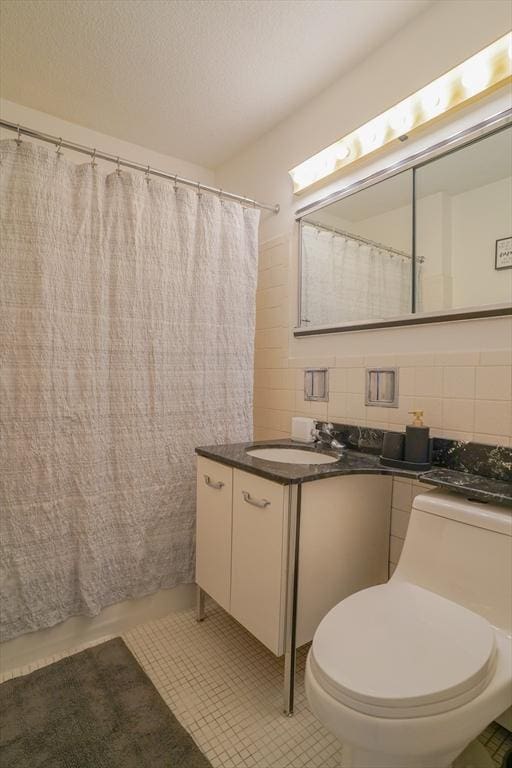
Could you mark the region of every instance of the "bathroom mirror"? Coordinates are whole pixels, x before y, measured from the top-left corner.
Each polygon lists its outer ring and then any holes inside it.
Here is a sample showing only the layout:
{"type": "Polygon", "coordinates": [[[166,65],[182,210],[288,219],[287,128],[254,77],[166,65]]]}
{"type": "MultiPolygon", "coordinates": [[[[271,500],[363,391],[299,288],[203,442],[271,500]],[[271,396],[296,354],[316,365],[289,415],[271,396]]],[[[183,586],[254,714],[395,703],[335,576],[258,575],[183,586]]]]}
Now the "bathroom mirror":
{"type": "Polygon", "coordinates": [[[412,311],[412,220],[413,174],[411,169],[317,211],[315,215],[305,218],[302,223],[301,325],[313,326],[346,323],[406,315],[412,311]]]}
{"type": "Polygon", "coordinates": [[[512,301],[512,128],[508,128],[417,168],[415,172],[415,198],[417,294],[417,312],[427,312],[500,304],[512,301]]]}
{"type": "Polygon", "coordinates": [[[382,174],[383,178],[372,183],[361,183],[355,191],[341,194],[329,204],[308,206],[311,210],[300,217],[299,320],[295,335],[301,335],[503,314],[510,313],[512,301],[512,127],[509,122],[503,127],[477,136],[449,150],[426,152],[402,171],[382,174]]]}

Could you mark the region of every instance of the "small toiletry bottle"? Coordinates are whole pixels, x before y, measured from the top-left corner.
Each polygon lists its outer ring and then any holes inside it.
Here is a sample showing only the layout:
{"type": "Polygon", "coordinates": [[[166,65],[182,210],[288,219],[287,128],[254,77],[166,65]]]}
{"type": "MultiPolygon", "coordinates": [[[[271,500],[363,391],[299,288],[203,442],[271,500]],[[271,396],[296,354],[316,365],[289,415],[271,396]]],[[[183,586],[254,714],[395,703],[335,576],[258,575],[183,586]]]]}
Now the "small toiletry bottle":
{"type": "Polygon", "coordinates": [[[415,410],[410,412],[414,417],[412,425],[406,425],[405,446],[404,455],[405,461],[417,463],[428,463],[430,450],[429,433],[429,427],[423,425],[423,410],[415,410]]]}

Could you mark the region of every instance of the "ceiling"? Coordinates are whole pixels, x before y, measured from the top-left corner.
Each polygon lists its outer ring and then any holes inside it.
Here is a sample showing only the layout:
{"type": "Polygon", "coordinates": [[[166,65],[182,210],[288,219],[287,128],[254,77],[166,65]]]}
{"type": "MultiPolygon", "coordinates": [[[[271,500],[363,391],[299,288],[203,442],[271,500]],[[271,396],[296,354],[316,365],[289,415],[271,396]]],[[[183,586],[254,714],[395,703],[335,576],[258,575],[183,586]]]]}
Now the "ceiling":
{"type": "Polygon", "coordinates": [[[428,6],[432,0],[237,0],[23,0],[2,0],[0,32],[2,97],[98,131],[212,168],[217,167],[346,72],[428,6]]]}

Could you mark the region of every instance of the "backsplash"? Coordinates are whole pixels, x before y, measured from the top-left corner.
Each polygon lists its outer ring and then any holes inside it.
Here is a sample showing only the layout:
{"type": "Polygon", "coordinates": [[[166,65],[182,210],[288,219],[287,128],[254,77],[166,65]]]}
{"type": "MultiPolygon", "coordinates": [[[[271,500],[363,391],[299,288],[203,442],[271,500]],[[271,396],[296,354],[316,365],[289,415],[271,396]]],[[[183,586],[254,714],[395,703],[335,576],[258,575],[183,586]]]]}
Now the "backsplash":
{"type": "MultiPolygon", "coordinates": [[[[512,482],[512,449],[506,446],[481,444],[471,441],[467,442],[433,437],[432,465],[459,472],[469,473],[488,478],[512,482]]],[[[381,454],[384,434],[384,430],[365,426],[357,426],[334,423],[334,434],[337,440],[348,448],[377,455],[381,454]]]]}
{"type": "MultiPolygon", "coordinates": [[[[414,409],[423,409],[425,421],[434,437],[504,446],[511,446],[512,424],[512,351],[508,349],[478,349],[471,351],[434,352],[356,356],[322,356],[292,357],[288,356],[289,338],[289,298],[288,241],[284,238],[279,238],[264,246],[260,254],[255,343],[254,436],[258,440],[290,436],[292,416],[306,416],[345,424],[362,425],[380,429],[403,430],[412,419],[408,412],[414,409]],[[366,406],[364,394],[366,367],[398,367],[399,408],[366,406]],[[329,402],[304,401],[304,370],[308,367],[327,367],[329,371],[329,402]]],[[[459,460],[464,461],[459,450],[459,460]]],[[[439,333],[444,333],[440,324],[439,333]]]]}

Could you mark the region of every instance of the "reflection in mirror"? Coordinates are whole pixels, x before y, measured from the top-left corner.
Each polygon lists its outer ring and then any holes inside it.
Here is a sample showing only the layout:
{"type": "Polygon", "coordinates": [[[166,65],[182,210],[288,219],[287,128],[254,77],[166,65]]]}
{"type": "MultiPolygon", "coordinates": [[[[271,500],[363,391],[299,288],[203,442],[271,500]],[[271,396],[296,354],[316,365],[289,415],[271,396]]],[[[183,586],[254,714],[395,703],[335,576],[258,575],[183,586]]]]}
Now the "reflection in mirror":
{"type": "Polygon", "coordinates": [[[412,309],[412,170],[408,170],[323,208],[310,217],[302,218],[301,233],[301,306],[300,325],[304,328],[324,325],[328,326],[408,315],[412,309]]]}
{"type": "Polygon", "coordinates": [[[415,180],[416,200],[416,255],[423,260],[417,282],[416,312],[426,312],[512,303],[512,266],[511,249],[512,223],[512,128],[509,127],[417,168],[415,180]]]}

